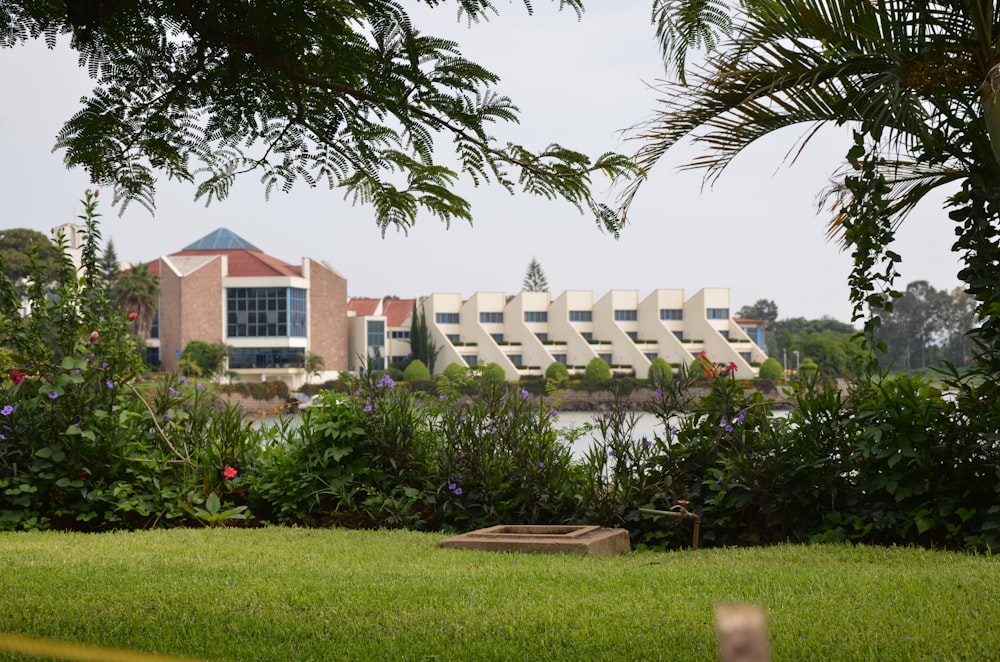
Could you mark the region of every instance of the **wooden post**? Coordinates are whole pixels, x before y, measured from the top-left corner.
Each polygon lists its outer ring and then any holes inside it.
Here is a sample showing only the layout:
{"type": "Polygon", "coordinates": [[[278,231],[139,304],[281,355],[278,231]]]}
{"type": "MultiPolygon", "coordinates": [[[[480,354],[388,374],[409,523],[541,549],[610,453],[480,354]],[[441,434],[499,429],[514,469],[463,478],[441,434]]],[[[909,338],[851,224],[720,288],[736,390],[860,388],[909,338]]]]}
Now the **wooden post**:
{"type": "Polygon", "coordinates": [[[715,623],[720,652],[720,662],[769,662],[769,647],[765,613],[761,608],[750,605],[717,605],[715,613],[715,623]]]}

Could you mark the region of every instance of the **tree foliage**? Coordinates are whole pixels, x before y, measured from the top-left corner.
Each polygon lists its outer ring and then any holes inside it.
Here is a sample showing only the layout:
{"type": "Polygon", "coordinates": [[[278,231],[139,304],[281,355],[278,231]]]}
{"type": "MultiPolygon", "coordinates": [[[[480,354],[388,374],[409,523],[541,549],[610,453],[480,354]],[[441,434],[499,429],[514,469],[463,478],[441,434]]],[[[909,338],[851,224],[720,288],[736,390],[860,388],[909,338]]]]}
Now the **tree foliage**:
{"type": "MultiPolygon", "coordinates": [[[[692,139],[705,150],[690,165],[714,180],[743,150],[763,137],[795,125],[802,130],[801,143],[788,151],[792,159],[821,125],[848,126],[855,130],[829,192],[834,213],[830,231],[843,239],[855,258],[850,284],[856,319],[869,314],[868,332],[877,331],[877,312],[894,298],[895,264],[902,258],[891,250],[896,225],[932,190],[946,186],[956,193],[947,200],[957,239],[952,249],[961,253],[964,267],[958,275],[977,302],[980,325],[975,334],[984,374],[1000,374],[1000,288],[994,273],[1000,257],[1000,129],[1000,8],[996,2],[868,0],[744,0],[731,4],[720,0],[662,0],[654,3],[654,21],[660,31],[665,58],[678,75],[661,89],[662,107],[656,118],[638,131],[645,142],[636,159],[647,170],[677,145],[692,139]],[[705,50],[704,62],[695,67],[686,64],[688,48],[705,50]]],[[[625,213],[642,181],[636,179],[621,198],[625,213]]]]}
{"type": "Polygon", "coordinates": [[[583,380],[590,382],[605,381],[612,379],[612,372],[608,363],[603,359],[599,357],[595,357],[588,362],[585,370],[583,380]]]}
{"type": "Polygon", "coordinates": [[[418,306],[414,299],[411,315],[411,332],[410,337],[411,355],[414,360],[419,360],[433,373],[436,360],[440,350],[435,341],[431,338],[426,319],[426,314],[422,307],[418,306]]]}
{"type": "Polygon", "coordinates": [[[150,337],[152,326],[159,307],[160,284],[159,277],[151,273],[146,264],[136,264],[131,268],[120,273],[114,281],[112,288],[112,297],[118,304],[122,310],[129,314],[135,313],[134,328],[136,335],[143,340],[150,337]]]}
{"type": "MultiPolygon", "coordinates": [[[[95,88],[58,134],[57,147],[64,149],[66,165],[86,168],[93,182],[113,187],[115,203],[137,201],[152,210],[157,176],[196,184],[196,197],[210,201],[226,197],[239,176],[252,173],[264,183],[267,194],[300,183],[339,188],[349,200],[372,206],[379,227],[409,228],[420,210],[446,221],[472,218],[469,202],[454,192],[455,180],[464,175],[476,185],[484,182],[562,200],[594,212],[602,225],[616,231],[619,225],[613,211],[590,196],[591,177],[635,172],[629,159],[609,152],[594,158],[554,143],[537,150],[493,138],[492,125],[517,121],[517,106],[495,89],[497,75],[462,56],[456,43],[423,33],[414,25],[404,5],[396,0],[265,0],[249,3],[186,0],[127,2],[69,0],[65,3],[4,0],[0,12],[0,48],[42,37],[52,49],[65,34],[95,82],[95,88]],[[452,142],[457,167],[441,162],[437,138],[452,142]]],[[[490,0],[458,0],[459,14],[476,23],[498,13],[490,0]]],[[[559,6],[582,13],[582,0],[559,0],[559,6]]],[[[423,4],[438,8],[441,0],[422,0],[423,4]]]]}
{"type": "Polygon", "coordinates": [[[739,318],[764,321],[767,325],[773,324],[778,318],[778,306],[773,300],[765,299],[760,299],[752,305],[748,305],[741,307],[735,316],[739,318]]]}
{"type": "Polygon", "coordinates": [[[420,381],[428,382],[431,378],[431,374],[426,365],[419,359],[412,360],[404,371],[404,380],[409,382],[420,381]]]}
{"type": "Polygon", "coordinates": [[[228,354],[228,346],[223,343],[211,343],[201,340],[193,340],[186,345],[181,354],[180,365],[185,374],[209,378],[221,374],[228,354]]]}
{"type": "Polygon", "coordinates": [[[549,289],[547,279],[539,263],[536,258],[532,257],[522,283],[522,290],[529,292],[547,292],[549,289]]]}
{"type": "Polygon", "coordinates": [[[43,275],[46,282],[54,279],[58,274],[61,261],[59,251],[53,242],[41,232],[23,228],[0,229],[0,265],[4,274],[11,282],[18,293],[23,294],[27,288],[26,282],[32,277],[32,270],[37,269],[43,275]]]}

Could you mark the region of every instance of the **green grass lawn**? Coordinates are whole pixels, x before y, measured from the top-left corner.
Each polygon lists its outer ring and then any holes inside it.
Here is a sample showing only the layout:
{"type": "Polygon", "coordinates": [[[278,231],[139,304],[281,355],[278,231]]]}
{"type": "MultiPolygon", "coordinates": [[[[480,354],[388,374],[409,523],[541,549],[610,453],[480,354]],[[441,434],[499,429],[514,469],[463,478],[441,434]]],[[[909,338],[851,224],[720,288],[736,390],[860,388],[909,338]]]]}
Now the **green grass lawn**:
{"type": "Polygon", "coordinates": [[[717,658],[712,611],[718,603],[747,602],[763,606],[767,612],[774,660],[1000,660],[1000,565],[996,558],[925,550],[835,546],[806,546],[643,553],[614,558],[505,554],[440,549],[437,534],[269,528],[261,529],[193,529],[104,534],[0,533],[0,632],[201,659],[248,660],[709,660],[717,658]]]}

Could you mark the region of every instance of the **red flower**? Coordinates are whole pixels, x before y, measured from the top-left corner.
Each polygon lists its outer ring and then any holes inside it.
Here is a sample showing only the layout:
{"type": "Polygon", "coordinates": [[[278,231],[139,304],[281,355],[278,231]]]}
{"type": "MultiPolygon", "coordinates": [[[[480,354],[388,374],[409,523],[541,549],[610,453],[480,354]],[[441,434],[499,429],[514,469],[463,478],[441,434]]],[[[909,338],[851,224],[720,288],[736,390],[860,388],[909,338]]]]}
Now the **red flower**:
{"type": "Polygon", "coordinates": [[[690,505],[690,501],[688,500],[679,500],[678,499],[677,504],[683,507],[690,505]]]}
{"type": "Polygon", "coordinates": [[[128,317],[129,321],[133,321],[137,319],[138,315],[139,314],[135,312],[131,312],[128,317]]]}
{"type": "Polygon", "coordinates": [[[95,198],[99,196],[99,189],[95,189],[94,194],[94,196],[95,198]]]}
{"type": "Polygon", "coordinates": [[[97,342],[99,338],[99,333],[95,330],[90,334],[89,339],[89,343],[93,344],[97,342]]]}
{"type": "Polygon", "coordinates": [[[234,468],[228,465],[227,465],[222,472],[223,477],[228,480],[235,478],[238,474],[238,471],[234,468]]]}
{"type": "Polygon", "coordinates": [[[726,370],[728,372],[735,372],[738,370],[738,366],[734,362],[730,362],[727,367],[726,370]]]}
{"type": "Polygon", "coordinates": [[[15,385],[20,384],[24,380],[25,374],[21,371],[16,369],[12,369],[8,371],[8,376],[11,378],[15,385]]]}
{"type": "Polygon", "coordinates": [[[88,472],[84,470],[81,470],[78,475],[78,480],[82,481],[86,480],[89,476],[88,472]]]}

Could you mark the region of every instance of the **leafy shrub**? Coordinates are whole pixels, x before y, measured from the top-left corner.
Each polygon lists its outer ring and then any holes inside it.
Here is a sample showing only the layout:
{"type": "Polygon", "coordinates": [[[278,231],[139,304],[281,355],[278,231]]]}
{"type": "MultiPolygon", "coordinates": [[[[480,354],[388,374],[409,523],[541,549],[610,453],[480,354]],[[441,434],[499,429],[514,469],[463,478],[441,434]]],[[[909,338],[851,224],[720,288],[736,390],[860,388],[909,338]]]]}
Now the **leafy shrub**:
{"type": "Polygon", "coordinates": [[[493,363],[489,363],[479,368],[479,372],[483,380],[492,382],[498,385],[506,383],[506,374],[500,365],[493,363]]]}
{"type": "Polygon", "coordinates": [[[784,371],[779,361],[773,357],[769,357],[760,365],[759,372],[759,378],[763,380],[768,380],[776,382],[784,380],[784,371]]]}
{"type": "Polygon", "coordinates": [[[608,363],[599,357],[594,357],[588,364],[585,370],[583,380],[589,382],[596,382],[610,380],[612,376],[611,369],[608,363]]]}
{"type": "Polygon", "coordinates": [[[798,378],[806,380],[815,380],[819,375],[819,365],[811,358],[807,357],[802,360],[798,367],[798,378]]]}
{"type": "Polygon", "coordinates": [[[673,377],[673,369],[670,363],[661,357],[657,357],[651,361],[648,371],[647,379],[653,388],[661,387],[670,383],[673,377]]]}
{"type": "Polygon", "coordinates": [[[415,359],[410,362],[405,371],[403,376],[405,381],[431,381],[431,376],[429,370],[423,362],[418,359],[415,359]]]}
{"type": "Polygon", "coordinates": [[[569,381],[570,377],[568,369],[563,363],[557,361],[552,363],[546,368],[545,375],[546,379],[558,388],[565,387],[569,381]]]}
{"type": "Polygon", "coordinates": [[[459,382],[466,376],[467,368],[456,362],[450,362],[445,368],[443,372],[444,377],[453,382],[459,382]]]}

